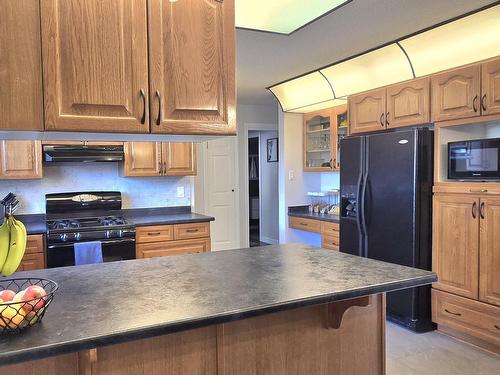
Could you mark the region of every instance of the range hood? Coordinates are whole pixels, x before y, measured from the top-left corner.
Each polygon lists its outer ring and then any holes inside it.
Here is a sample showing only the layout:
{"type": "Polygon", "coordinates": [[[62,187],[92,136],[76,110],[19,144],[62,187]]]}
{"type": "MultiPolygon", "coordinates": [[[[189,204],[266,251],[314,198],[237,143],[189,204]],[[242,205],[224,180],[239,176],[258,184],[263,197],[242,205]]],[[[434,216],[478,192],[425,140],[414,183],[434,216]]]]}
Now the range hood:
{"type": "Polygon", "coordinates": [[[114,162],[123,161],[124,155],[123,145],[112,146],[108,145],[95,145],[91,146],[87,145],[43,145],[43,157],[45,162],[114,162]]]}

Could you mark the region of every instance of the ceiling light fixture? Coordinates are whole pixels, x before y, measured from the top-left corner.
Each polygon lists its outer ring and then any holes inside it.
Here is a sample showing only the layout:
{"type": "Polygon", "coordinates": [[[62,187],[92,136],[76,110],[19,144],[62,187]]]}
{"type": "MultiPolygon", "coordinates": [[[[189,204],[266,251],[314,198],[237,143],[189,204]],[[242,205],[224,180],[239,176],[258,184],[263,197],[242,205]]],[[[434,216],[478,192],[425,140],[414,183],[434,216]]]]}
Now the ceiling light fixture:
{"type": "Polygon", "coordinates": [[[297,31],[324,16],[334,11],[340,7],[352,1],[353,0],[309,0],[305,1],[301,0],[236,0],[236,24],[237,28],[275,33],[283,34],[287,35],[297,31]]]}
{"type": "Polygon", "coordinates": [[[363,53],[280,83],[268,87],[280,104],[284,112],[297,112],[304,113],[333,106],[332,103],[338,103],[349,95],[449,69],[500,55],[500,5],[496,2],[478,10],[388,43],[363,53]]]}

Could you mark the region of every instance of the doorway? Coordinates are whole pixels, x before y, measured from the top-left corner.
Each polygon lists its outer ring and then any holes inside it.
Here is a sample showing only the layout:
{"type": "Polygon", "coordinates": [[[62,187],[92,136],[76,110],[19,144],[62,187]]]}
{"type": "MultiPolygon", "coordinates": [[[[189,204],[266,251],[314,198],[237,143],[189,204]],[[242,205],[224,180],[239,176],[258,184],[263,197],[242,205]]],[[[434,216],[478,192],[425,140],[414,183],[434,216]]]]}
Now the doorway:
{"type": "Polygon", "coordinates": [[[277,243],[278,233],[278,176],[277,143],[277,131],[248,131],[248,182],[248,217],[249,243],[250,247],[263,246],[277,243]]]}

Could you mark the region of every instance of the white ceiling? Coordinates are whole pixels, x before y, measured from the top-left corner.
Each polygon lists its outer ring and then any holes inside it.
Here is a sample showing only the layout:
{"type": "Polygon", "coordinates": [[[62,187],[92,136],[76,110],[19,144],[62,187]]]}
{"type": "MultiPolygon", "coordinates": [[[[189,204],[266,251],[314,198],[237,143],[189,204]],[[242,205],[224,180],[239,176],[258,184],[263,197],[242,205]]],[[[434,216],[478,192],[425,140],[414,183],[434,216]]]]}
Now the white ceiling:
{"type": "Polygon", "coordinates": [[[237,30],[237,59],[238,104],[271,104],[276,102],[271,93],[265,88],[271,85],[364,51],[430,26],[495,2],[491,0],[355,0],[302,29],[288,36],[255,31],[237,30]]]}

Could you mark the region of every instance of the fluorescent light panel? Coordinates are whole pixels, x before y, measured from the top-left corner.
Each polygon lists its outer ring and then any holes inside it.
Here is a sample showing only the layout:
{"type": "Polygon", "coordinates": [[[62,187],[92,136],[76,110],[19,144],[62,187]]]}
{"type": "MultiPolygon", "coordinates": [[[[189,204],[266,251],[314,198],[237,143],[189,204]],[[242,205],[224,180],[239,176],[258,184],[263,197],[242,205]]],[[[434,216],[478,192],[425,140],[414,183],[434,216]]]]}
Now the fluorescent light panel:
{"type": "Polygon", "coordinates": [[[306,0],[236,0],[236,26],[238,27],[278,33],[288,34],[300,28],[310,22],[334,9],[351,0],[306,0]]]}
{"type": "Polygon", "coordinates": [[[308,113],[317,109],[335,99],[414,78],[412,68],[416,78],[494,57],[500,55],[500,4],[450,23],[399,41],[400,48],[396,42],[362,55],[269,88],[277,97],[284,111],[308,113]],[[330,84],[335,96],[328,92],[330,84]]]}
{"type": "Polygon", "coordinates": [[[332,99],[321,103],[310,105],[292,110],[288,111],[288,112],[293,113],[307,113],[338,106],[347,104],[347,99],[332,99]]]}

